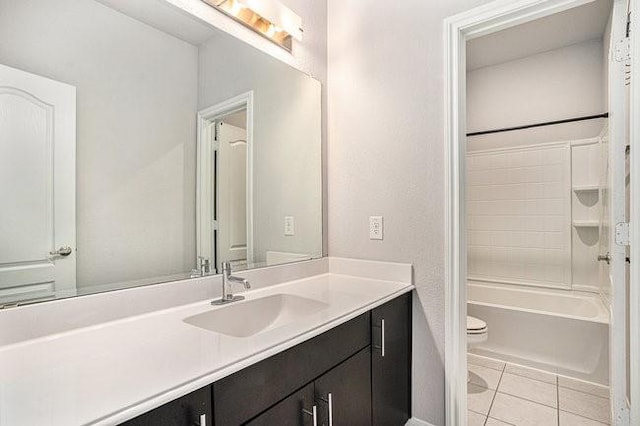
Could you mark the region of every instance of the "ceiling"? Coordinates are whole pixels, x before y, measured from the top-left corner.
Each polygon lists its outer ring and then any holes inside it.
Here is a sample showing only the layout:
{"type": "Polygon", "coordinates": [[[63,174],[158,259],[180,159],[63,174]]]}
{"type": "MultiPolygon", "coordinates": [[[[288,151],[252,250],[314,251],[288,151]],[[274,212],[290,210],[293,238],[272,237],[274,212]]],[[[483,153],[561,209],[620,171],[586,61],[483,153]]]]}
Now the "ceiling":
{"type": "Polygon", "coordinates": [[[199,45],[216,35],[221,34],[218,30],[199,21],[185,12],[180,10],[176,7],[162,0],[97,0],[99,2],[128,16],[194,45],[199,45]]]}
{"type": "Polygon", "coordinates": [[[469,41],[467,45],[467,71],[501,63],[586,41],[602,38],[605,32],[612,5],[612,0],[596,0],[588,4],[491,34],[469,41]]]}

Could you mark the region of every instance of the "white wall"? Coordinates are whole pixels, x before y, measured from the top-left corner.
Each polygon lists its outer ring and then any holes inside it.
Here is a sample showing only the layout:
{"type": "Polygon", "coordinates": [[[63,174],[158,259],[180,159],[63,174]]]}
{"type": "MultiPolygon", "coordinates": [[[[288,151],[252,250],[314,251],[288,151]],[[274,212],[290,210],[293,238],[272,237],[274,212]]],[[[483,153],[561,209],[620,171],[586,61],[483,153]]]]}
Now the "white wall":
{"type": "Polygon", "coordinates": [[[194,187],[195,183],[195,113],[197,105],[197,51],[195,47],[131,19],[96,2],[84,0],[3,0],[0,4],[0,62],[8,65],[77,86],[77,282],[80,287],[172,274],[189,270],[194,263],[195,251],[194,187]]]}
{"type": "Polygon", "coordinates": [[[414,282],[417,288],[414,300],[413,330],[413,385],[412,410],[414,415],[435,425],[444,425],[444,208],[443,33],[442,20],[448,16],[487,2],[483,0],[451,0],[444,2],[413,0],[391,3],[378,0],[329,0],[328,36],[329,42],[329,134],[328,161],[329,255],[406,262],[414,264],[414,282]],[[369,215],[384,215],[384,241],[371,241],[368,237],[368,219],[369,215]]]}
{"type": "MultiPolygon", "coordinates": [[[[469,132],[473,132],[563,119],[602,113],[606,110],[603,80],[603,43],[600,38],[497,65],[476,69],[467,73],[467,123],[469,132]]],[[[583,122],[472,137],[468,141],[469,150],[485,149],[573,139],[580,139],[597,136],[603,127],[603,120],[593,120],[583,122]]]]}
{"type": "Polygon", "coordinates": [[[266,250],[306,254],[315,257],[322,255],[322,227],[321,116],[321,85],[315,80],[249,46],[229,42],[226,37],[215,37],[199,47],[199,109],[204,109],[248,91],[254,91],[253,187],[254,195],[253,211],[254,223],[254,260],[259,263],[266,261],[266,250]],[[295,220],[295,236],[284,236],[284,216],[293,216],[295,220]]]}

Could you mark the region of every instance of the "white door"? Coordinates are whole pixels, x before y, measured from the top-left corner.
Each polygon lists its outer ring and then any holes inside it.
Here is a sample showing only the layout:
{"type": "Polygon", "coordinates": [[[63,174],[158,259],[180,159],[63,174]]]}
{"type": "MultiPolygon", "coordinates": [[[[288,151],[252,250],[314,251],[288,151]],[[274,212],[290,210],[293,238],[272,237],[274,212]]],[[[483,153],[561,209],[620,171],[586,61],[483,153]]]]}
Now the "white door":
{"type": "Polygon", "coordinates": [[[626,38],[627,0],[614,0],[612,31],[609,61],[609,106],[610,112],[608,140],[605,144],[603,153],[608,152],[608,176],[603,180],[608,183],[603,186],[603,204],[606,203],[603,226],[601,227],[602,239],[606,244],[601,244],[601,255],[609,255],[609,265],[603,264],[604,270],[609,279],[604,288],[609,290],[609,294],[605,294],[609,300],[611,308],[610,325],[610,390],[612,414],[612,423],[618,425],[629,425],[629,409],[627,397],[628,372],[627,345],[627,310],[626,301],[627,271],[626,262],[627,250],[625,245],[617,243],[616,231],[624,230],[619,227],[628,221],[626,213],[626,165],[625,154],[628,141],[627,134],[628,121],[625,80],[625,60],[620,55],[619,43],[626,38]]]}
{"type": "Polygon", "coordinates": [[[76,96],[74,87],[0,64],[0,201],[3,205],[0,209],[0,305],[4,303],[46,297],[53,295],[66,296],[75,294],[76,281],[75,228],[75,130],[76,96]],[[52,254],[60,249],[60,255],[52,254]]]}
{"type": "Polygon", "coordinates": [[[223,121],[218,122],[218,151],[216,171],[217,187],[217,196],[216,205],[218,229],[217,250],[217,258],[218,268],[223,261],[235,262],[247,261],[247,139],[246,130],[227,123],[223,121]]]}

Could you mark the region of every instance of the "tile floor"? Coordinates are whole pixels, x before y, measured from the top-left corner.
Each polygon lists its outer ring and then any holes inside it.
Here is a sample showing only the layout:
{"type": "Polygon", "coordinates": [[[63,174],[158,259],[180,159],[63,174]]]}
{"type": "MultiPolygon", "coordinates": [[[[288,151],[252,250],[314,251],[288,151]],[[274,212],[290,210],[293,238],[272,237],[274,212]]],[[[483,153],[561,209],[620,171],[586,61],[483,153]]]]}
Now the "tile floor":
{"type": "Polygon", "coordinates": [[[468,426],[499,426],[504,425],[527,426],[600,426],[609,424],[609,408],[608,387],[569,378],[492,359],[468,354],[468,367],[471,380],[468,384],[468,426]]]}

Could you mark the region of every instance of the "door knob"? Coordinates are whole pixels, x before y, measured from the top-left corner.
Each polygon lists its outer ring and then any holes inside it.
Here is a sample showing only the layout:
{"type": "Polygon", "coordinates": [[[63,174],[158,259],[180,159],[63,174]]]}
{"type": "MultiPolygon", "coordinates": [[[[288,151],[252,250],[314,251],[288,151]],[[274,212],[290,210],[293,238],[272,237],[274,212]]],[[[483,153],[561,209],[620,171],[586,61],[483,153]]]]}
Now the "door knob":
{"type": "Polygon", "coordinates": [[[49,252],[50,256],[61,256],[65,257],[70,255],[71,254],[73,250],[71,247],[67,246],[61,246],[58,250],[49,252]]]}
{"type": "Polygon", "coordinates": [[[611,259],[611,255],[608,253],[605,255],[598,255],[597,260],[600,261],[604,261],[608,264],[610,264],[611,259]]]}

